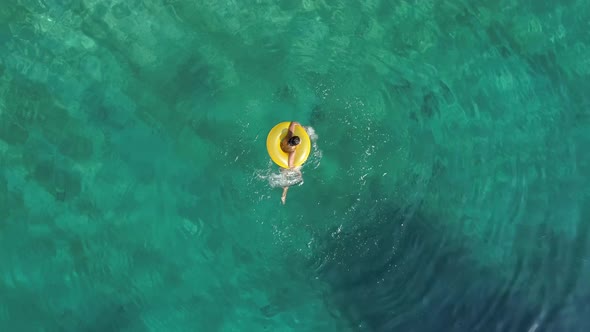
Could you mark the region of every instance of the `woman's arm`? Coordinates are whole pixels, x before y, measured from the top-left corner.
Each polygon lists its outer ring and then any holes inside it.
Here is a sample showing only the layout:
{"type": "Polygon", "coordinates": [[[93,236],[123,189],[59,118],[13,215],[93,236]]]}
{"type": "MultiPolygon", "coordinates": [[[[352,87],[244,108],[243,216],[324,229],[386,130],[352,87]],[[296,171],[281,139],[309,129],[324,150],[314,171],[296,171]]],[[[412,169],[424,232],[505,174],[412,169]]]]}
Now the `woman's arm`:
{"type": "MultiPolygon", "coordinates": [[[[300,125],[299,123],[295,121],[291,121],[290,125],[289,126],[287,135],[287,139],[288,139],[295,135],[294,134],[295,127],[296,125],[300,125]]],[[[290,151],[288,158],[288,164],[289,168],[293,168],[294,166],[295,151],[291,152],[290,151]]]]}
{"type": "Polygon", "coordinates": [[[300,125],[299,123],[295,121],[291,121],[291,122],[288,129],[292,137],[294,134],[295,127],[296,125],[300,125]]]}

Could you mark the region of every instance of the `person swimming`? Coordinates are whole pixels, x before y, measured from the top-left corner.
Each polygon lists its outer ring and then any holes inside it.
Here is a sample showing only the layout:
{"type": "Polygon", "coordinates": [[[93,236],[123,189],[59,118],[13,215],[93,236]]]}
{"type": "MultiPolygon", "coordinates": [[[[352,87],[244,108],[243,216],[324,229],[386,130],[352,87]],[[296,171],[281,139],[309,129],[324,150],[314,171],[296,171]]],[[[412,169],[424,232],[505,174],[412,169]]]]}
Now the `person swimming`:
{"type": "Polygon", "coordinates": [[[301,140],[299,136],[294,135],[295,126],[301,126],[298,122],[292,121],[289,126],[287,134],[280,143],[281,150],[288,154],[288,168],[281,167],[281,172],[285,178],[287,185],[283,186],[283,191],[281,199],[283,206],[286,202],[287,191],[291,185],[304,183],[301,171],[301,166],[294,166],[295,155],[297,148],[301,142],[301,140]]]}

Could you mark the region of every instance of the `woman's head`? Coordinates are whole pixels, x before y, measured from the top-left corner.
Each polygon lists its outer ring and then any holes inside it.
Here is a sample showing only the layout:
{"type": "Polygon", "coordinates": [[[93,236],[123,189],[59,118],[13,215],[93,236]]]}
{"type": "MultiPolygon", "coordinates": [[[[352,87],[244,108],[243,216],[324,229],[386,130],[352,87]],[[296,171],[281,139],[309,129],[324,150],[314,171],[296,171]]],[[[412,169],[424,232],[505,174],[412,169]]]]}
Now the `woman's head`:
{"type": "Polygon", "coordinates": [[[301,141],[299,136],[292,136],[288,141],[288,145],[294,147],[300,144],[300,140],[301,141]]]}

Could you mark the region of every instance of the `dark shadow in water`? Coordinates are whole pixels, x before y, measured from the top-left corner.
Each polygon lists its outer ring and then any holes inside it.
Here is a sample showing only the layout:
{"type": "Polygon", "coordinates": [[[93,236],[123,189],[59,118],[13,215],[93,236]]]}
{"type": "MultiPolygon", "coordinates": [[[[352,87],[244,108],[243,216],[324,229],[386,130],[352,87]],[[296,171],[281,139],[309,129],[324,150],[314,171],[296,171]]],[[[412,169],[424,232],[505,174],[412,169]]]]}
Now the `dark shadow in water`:
{"type": "Polygon", "coordinates": [[[474,256],[467,247],[461,245],[461,238],[446,238],[443,229],[434,229],[438,223],[425,220],[416,214],[410,216],[400,211],[384,210],[369,217],[371,226],[360,228],[348,233],[332,233],[318,253],[323,259],[316,262],[320,278],[330,286],[330,292],[326,299],[327,305],[336,308],[339,318],[350,321],[351,326],[360,331],[559,331],[581,331],[590,329],[588,298],[580,296],[568,303],[561,301],[535,301],[528,284],[544,276],[533,276],[526,271],[526,266],[520,259],[508,279],[498,271],[487,270],[474,264],[469,258],[474,256]]]}

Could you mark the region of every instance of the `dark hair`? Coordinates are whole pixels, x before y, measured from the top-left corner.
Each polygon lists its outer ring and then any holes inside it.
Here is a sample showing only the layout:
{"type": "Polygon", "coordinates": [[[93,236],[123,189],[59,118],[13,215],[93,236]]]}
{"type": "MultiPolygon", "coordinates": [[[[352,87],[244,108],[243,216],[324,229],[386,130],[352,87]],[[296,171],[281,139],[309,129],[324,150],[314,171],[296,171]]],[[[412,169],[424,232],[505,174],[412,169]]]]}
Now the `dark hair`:
{"type": "Polygon", "coordinates": [[[288,141],[288,145],[291,146],[295,146],[299,144],[300,144],[300,137],[296,136],[292,136],[288,141]]]}

